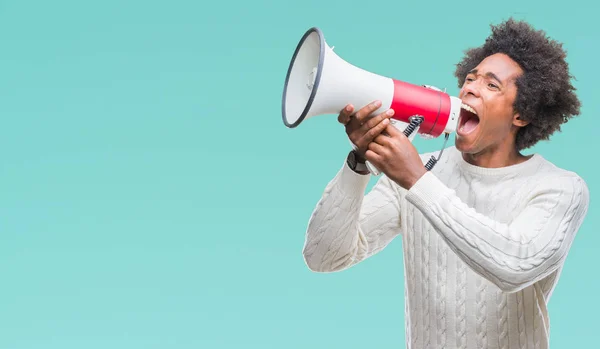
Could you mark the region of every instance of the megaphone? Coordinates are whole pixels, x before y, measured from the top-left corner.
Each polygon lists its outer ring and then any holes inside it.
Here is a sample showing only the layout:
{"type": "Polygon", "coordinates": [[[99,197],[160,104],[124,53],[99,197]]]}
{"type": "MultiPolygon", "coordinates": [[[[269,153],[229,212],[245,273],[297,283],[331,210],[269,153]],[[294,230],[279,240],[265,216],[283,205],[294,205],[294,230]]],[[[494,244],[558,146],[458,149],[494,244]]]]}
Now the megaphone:
{"type": "MultiPolygon", "coordinates": [[[[289,128],[295,128],[305,120],[318,115],[338,114],[348,103],[360,108],[375,100],[382,101],[381,107],[370,115],[377,115],[387,109],[394,109],[394,115],[390,120],[392,125],[403,131],[411,141],[418,132],[423,138],[432,139],[444,134],[447,142],[448,135],[456,131],[462,102],[459,98],[451,96],[438,88],[427,85],[418,85],[376,74],[352,65],[340,58],[326,42],[323,32],[318,27],[311,27],[301,38],[294,52],[286,75],[282,101],[282,113],[283,123],[289,128]]],[[[430,171],[441,155],[441,151],[437,159],[433,158],[424,166],[430,171]]],[[[375,175],[379,175],[379,170],[367,162],[370,172],[375,175]]]]}

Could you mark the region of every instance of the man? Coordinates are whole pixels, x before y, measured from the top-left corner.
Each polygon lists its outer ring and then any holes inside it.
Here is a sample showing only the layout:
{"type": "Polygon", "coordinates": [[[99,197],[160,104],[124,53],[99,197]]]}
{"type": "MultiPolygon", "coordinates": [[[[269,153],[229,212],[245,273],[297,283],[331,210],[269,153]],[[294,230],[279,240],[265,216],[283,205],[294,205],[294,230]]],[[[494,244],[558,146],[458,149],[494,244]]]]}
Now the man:
{"type": "Polygon", "coordinates": [[[511,19],[492,28],[492,34],[481,47],[467,50],[455,73],[461,88],[459,97],[464,103],[454,145],[448,148],[431,172],[423,167],[432,154],[419,155],[408,139],[387,121],[393,112],[367,117],[380,106],[375,102],[356,111],[350,104],[338,117],[357,150],[351,152],[341,169],[328,185],[309,221],[303,254],[309,269],[318,272],[331,272],[344,270],[379,252],[397,236],[401,236],[403,243],[406,285],[406,328],[407,348],[549,348],[549,322],[547,304],[561,272],[565,258],[588,209],[589,195],[585,182],[575,173],[558,168],[538,154],[523,155],[522,151],[560,130],[560,125],[579,113],[580,104],[571,85],[565,55],[560,45],[526,23],[511,19]],[[364,195],[370,176],[364,165],[366,159],[384,173],[372,190],[364,195]]]}

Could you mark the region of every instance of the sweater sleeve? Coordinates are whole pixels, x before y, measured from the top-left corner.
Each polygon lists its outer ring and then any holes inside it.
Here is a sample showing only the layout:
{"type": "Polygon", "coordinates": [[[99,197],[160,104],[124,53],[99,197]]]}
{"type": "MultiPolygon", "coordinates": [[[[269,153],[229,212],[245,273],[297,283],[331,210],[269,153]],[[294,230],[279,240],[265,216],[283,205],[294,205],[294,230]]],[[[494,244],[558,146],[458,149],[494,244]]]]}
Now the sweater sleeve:
{"type": "Polygon", "coordinates": [[[552,176],[551,180],[540,180],[535,183],[536,188],[515,219],[509,224],[501,223],[479,213],[461,201],[454,191],[446,186],[432,173],[428,172],[408,191],[406,199],[420,210],[457,255],[478,274],[495,284],[505,292],[516,292],[540,280],[556,270],[564,261],[575,236],[587,213],[589,202],[589,191],[584,181],[576,175],[552,176]]]}
{"type": "Polygon", "coordinates": [[[366,196],[365,191],[370,175],[362,175],[354,172],[345,164],[333,179],[329,182],[324,191],[312,214],[308,224],[303,251],[304,260],[309,269],[316,272],[332,272],[344,270],[361,261],[379,252],[393,240],[400,232],[400,209],[396,185],[383,174],[366,196]]]}

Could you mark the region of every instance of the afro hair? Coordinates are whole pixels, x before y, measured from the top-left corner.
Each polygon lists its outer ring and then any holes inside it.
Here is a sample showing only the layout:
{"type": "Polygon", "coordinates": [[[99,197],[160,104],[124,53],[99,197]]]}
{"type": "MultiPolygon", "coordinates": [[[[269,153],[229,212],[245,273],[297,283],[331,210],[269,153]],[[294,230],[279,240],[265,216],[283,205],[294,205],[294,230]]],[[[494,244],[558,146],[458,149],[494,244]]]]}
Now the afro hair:
{"type": "Polygon", "coordinates": [[[541,140],[548,140],[553,133],[561,130],[561,125],[580,113],[580,102],[575,93],[576,89],[571,85],[571,78],[565,52],[560,43],[547,37],[544,31],[536,30],[526,22],[510,19],[496,26],[491,25],[491,34],[482,46],[475,48],[470,48],[465,51],[465,55],[457,65],[454,75],[458,80],[459,87],[461,87],[468,72],[480,63],[485,58],[497,53],[504,53],[521,66],[524,72],[516,81],[517,91],[517,96],[513,106],[516,112],[520,114],[520,119],[529,123],[519,130],[516,137],[515,146],[518,151],[531,147],[541,140]]]}

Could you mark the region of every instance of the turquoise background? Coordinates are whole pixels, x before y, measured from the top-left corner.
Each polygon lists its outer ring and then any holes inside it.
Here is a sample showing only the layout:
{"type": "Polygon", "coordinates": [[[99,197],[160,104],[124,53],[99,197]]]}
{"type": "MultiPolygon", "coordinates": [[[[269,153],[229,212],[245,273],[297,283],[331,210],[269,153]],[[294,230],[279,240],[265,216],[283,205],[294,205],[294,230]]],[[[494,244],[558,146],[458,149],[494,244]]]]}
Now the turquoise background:
{"type": "MultiPolygon", "coordinates": [[[[305,225],[325,185],[338,171],[350,146],[334,116],[313,119],[290,131],[281,122],[281,95],[288,62],[299,39],[310,26],[319,26],[340,57],[368,70],[414,83],[436,85],[455,95],[458,91],[452,73],[465,48],[480,45],[489,33],[489,25],[513,16],[526,19],[565,44],[583,106],[581,117],[564,126],[563,132],[533,149],[558,165],[579,173],[588,183],[592,198],[589,214],[573,246],[560,282],[550,303],[552,348],[570,348],[593,343],[597,339],[600,284],[596,268],[599,243],[597,193],[598,105],[598,34],[596,12],[588,7],[591,2],[571,1],[554,6],[545,1],[466,2],[388,1],[218,1],[0,1],[0,281],[0,349],[146,348],[404,348],[404,312],[401,240],[394,241],[384,252],[342,273],[320,274],[309,272],[302,259],[305,225]]],[[[417,139],[414,143],[421,152],[438,150],[443,141],[417,139]]]]}

